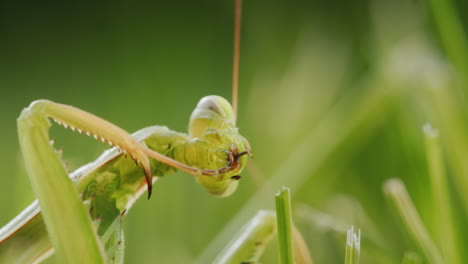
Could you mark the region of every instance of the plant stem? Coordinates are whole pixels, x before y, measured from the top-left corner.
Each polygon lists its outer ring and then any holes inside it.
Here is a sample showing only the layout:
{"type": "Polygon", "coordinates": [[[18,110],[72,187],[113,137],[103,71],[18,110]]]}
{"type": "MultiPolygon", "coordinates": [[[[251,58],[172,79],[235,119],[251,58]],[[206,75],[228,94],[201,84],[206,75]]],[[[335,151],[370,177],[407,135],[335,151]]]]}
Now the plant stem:
{"type": "Polygon", "coordinates": [[[347,232],[346,246],[345,263],[346,264],[359,264],[360,260],[360,246],[361,234],[359,229],[357,235],[354,231],[354,226],[352,226],[347,232]]]}
{"type": "Polygon", "coordinates": [[[399,179],[388,179],[384,184],[384,192],[396,211],[408,233],[411,237],[419,246],[429,262],[435,264],[443,264],[444,262],[436,246],[430,237],[428,232],[423,223],[409,195],[403,182],[399,179]]]}
{"type": "Polygon", "coordinates": [[[436,26],[439,32],[441,41],[448,56],[458,70],[465,82],[465,88],[468,84],[468,42],[461,22],[456,13],[454,6],[450,0],[428,0],[436,26]]]}
{"type": "Polygon", "coordinates": [[[275,195],[277,218],[278,235],[279,245],[280,263],[285,264],[291,264],[295,263],[294,260],[293,239],[292,230],[292,221],[290,192],[289,188],[283,186],[281,190],[275,195]]]}
{"type": "Polygon", "coordinates": [[[435,239],[438,244],[447,263],[461,263],[460,256],[458,251],[456,233],[455,233],[452,208],[447,181],[439,139],[439,135],[438,131],[432,128],[430,124],[426,124],[423,129],[425,137],[426,147],[426,151],[432,190],[433,215],[434,223],[433,229],[435,232],[435,239]]]}

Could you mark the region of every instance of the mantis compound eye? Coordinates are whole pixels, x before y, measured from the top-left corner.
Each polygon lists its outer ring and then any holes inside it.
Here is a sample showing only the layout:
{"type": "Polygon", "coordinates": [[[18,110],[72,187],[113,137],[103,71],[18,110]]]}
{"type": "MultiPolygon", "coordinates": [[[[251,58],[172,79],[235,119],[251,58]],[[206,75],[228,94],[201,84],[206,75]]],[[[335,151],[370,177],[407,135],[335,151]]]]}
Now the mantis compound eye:
{"type": "Polygon", "coordinates": [[[228,125],[234,125],[234,115],[233,110],[229,102],[224,98],[219,96],[211,95],[202,98],[197,105],[195,109],[192,113],[190,120],[189,129],[189,133],[191,138],[201,137],[207,128],[217,129],[221,129],[228,125]]]}

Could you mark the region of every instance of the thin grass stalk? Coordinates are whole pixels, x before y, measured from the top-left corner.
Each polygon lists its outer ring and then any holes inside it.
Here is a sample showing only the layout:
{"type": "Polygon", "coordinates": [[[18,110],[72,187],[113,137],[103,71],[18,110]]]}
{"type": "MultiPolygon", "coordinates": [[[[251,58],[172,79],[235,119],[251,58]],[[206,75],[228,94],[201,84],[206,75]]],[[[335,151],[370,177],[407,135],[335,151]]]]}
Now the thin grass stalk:
{"type": "Polygon", "coordinates": [[[442,152],[440,144],[438,131],[432,128],[430,124],[426,124],[423,129],[425,137],[426,151],[427,158],[431,183],[433,210],[433,216],[434,224],[433,229],[435,233],[435,239],[441,251],[445,261],[448,263],[462,263],[461,262],[457,241],[451,201],[447,181],[448,181],[443,160],[442,152]]]}
{"type": "Polygon", "coordinates": [[[393,206],[394,209],[401,220],[407,232],[410,236],[422,250],[422,252],[428,261],[433,264],[441,264],[445,263],[437,247],[431,238],[418,213],[411,199],[403,182],[399,179],[389,179],[384,184],[384,192],[387,197],[393,206]]]}
{"type": "Polygon", "coordinates": [[[291,264],[295,263],[294,261],[293,238],[292,227],[293,225],[292,220],[291,205],[290,192],[289,188],[283,186],[281,190],[275,195],[276,207],[277,219],[278,235],[279,247],[280,263],[285,264],[291,264]]]}
{"type": "Polygon", "coordinates": [[[465,82],[465,88],[468,88],[468,42],[461,21],[456,13],[456,9],[451,0],[428,0],[429,5],[438,31],[440,35],[440,39],[447,55],[459,72],[465,82]]]}
{"type": "Polygon", "coordinates": [[[345,260],[345,264],[359,264],[360,260],[360,247],[361,233],[359,229],[357,235],[354,231],[354,226],[352,226],[347,232],[346,247],[345,260]]]}

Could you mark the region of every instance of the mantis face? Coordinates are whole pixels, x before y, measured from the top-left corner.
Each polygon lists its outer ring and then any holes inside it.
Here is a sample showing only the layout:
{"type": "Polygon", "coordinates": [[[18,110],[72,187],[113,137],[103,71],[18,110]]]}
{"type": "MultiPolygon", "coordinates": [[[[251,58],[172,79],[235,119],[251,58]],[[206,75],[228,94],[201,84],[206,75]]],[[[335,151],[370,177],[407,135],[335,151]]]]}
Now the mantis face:
{"type": "Polygon", "coordinates": [[[238,133],[238,128],[235,126],[234,115],[231,105],[227,100],[219,96],[211,96],[203,97],[197,105],[190,118],[189,131],[189,136],[193,141],[206,146],[202,148],[205,153],[198,153],[202,156],[206,156],[206,159],[198,159],[206,161],[206,163],[196,165],[203,168],[219,168],[223,167],[220,174],[215,176],[207,175],[201,175],[196,177],[197,182],[212,194],[222,197],[228,196],[236,190],[241,172],[245,166],[247,161],[247,155],[252,155],[248,141],[238,133]]]}

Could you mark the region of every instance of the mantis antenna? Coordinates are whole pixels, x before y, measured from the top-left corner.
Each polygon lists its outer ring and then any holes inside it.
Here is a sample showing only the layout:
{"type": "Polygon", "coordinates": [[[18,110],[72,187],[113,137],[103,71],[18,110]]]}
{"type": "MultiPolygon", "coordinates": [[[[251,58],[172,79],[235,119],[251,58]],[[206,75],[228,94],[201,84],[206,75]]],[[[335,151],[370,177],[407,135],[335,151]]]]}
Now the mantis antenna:
{"type": "Polygon", "coordinates": [[[238,106],[238,91],[239,69],[240,45],[240,36],[241,18],[242,4],[242,0],[235,0],[235,13],[234,36],[233,60],[232,93],[232,106],[234,114],[234,123],[236,123],[238,106]]]}

